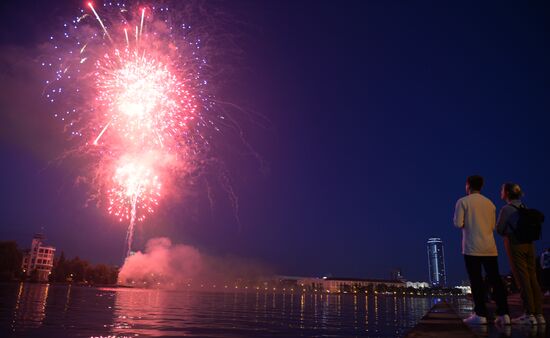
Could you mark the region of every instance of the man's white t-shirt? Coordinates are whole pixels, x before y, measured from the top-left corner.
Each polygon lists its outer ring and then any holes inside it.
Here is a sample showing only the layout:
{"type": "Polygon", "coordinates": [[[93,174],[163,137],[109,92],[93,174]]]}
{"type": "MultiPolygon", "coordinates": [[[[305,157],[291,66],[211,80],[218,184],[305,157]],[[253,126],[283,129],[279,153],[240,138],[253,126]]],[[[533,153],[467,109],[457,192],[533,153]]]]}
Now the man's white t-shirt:
{"type": "Polygon", "coordinates": [[[478,193],[473,193],[458,200],[456,204],[454,218],[454,225],[462,229],[463,236],[462,243],[462,253],[465,255],[480,256],[498,256],[497,249],[493,233],[496,222],[496,207],[488,198],[478,193]]]}

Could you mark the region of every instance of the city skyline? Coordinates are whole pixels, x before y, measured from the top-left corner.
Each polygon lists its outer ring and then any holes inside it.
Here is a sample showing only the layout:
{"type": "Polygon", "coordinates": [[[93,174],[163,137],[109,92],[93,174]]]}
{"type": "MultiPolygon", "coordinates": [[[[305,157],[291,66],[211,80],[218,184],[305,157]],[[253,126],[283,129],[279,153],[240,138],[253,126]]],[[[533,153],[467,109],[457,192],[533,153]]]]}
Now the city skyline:
{"type": "MultiPolygon", "coordinates": [[[[464,280],[454,285],[448,285],[446,277],[444,253],[444,245],[440,238],[430,238],[427,242],[428,264],[428,273],[426,277],[415,280],[408,278],[402,274],[402,268],[394,268],[390,270],[390,277],[387,281],[403,282],[408,285],[414,285],[414,288],[423,287],[448,288],[461,287],[464,280]]],[[[35,269],[38,270],[38,280],[43,281],[47,280],[49,274],[54,264],[54,260],[59,258],[59,254],[53,257],[57,249],[50,245],[44,245],[46,238],[45,233],[37,233],[33,235],[30,249],[26,249],[26,245],[19,243],[23,256],[22,267],[22,271],[28,278],[35,269]],[[41,260],[42,256],[47,259],[41,260]],[[42,266],[39,264],[47,264],[47,265],[42,266]]],[[[324,276],[318,275],[302,276],[312,280],[324,280],[328,279],[337,280],[341,277],[336,277],[330,274],[324,276]]],[[[387,280],[384,278],[373,278],[367,275],[360,276],[349,276],[344,279],[349,279],[354,278],[358,280],[387,280]]],[[[59,252],[64,255],[62,248],[59,252]]]]}
{"type": "MultiPolygon", "coordinates": [[[[203,290],[215,290],[218,286],[222,289],[234,288],[245,290],[261,290],[289,292],[350,293],[369,293],[375,292],[404,295],[406,294],[419,296],[449,294],[459,295],[464,293],[465,287],[461,285],[449,286],[439,282],[410,281],[401,274],[401,269],[393,269],[389,279],[342,276],[287,276],[268,273],[264,275],[248,276],[242,275],[224,276],[223,280],[217,279],[197,279],[187,278],[181,279],[176,271],[160,273],[159,278],[155,280],[155,273],[148,273],[137,275],[128,275],[124,273],[124,267],[110,266],[100,263],[96,265],[92,265],[86,260],[76,256],[68,262],[63,250],[59,255],[55,255],[57,249],[50,245],[46,245],[46,236],[42,233],[37,233],[32,237],[30,249],[14,247],[12,241],[2,241],[3,248],[11,255],[15,254],[14,249],[19,252],[21,261],[15,271],[8,270],[2,272],[7,273],[14,273],[15,281],[19,278],[23,281],[34,283],[65,283],[92,286],[101,283],[126,287],[143,287],[148,288],[150,283],[156,288],[163,286],[171,288],[176,286],[187,289],[199,286],[203,290]],[[116,272],[119,277],[115,280],[111,274],[116,272]]],[[[438,256],[442,248],[441,239],[431,238],[428,242],[428,252],[430,256],[430,245],[439,245],[436,249],[434,260],[443,259],[438,256]]],[[[236,267],[234,261],[232,268],[236,267]]],[[[444,280],[444,270],[442,275],[444,280]]]]}
{"type": "MultiPolygon", "coordinates": [[[[460,247],[461,233],[451,225],[454,203],[463,195],[466,176],[480,173],[487,181],[482,192],[500,208],[499,189],[504,181],[517,181],[526,192],[525,203],[548,214],[550,160],[545,156],[549,121],[546,82],[550,70],[546,59],[544,11],[534,5],[518,4],[499,7],[497,13],[490,4],[475,4],[476,11],[461,6],[400,4],[390,8],[370,3],[350,5],[353,9],[312,2],[275,2],[263,4],[243,1],[222,4],[220,11],[248,25],[226,27],[230,36],[238,37],[241,55],[223,70],[232,73],[231,83],[220,89],[220,96],[262,116],[257,120],[239,115],[243,137],[255,152],[234,150],[230,141],[223,159],[231,175],[232,188],[239,200],[237,209],[221,186],[212,184],[212,195],[190,190],[163,202],[162,207],[136,230],[136,247],[142,251],[150,238],[167,237],[212,255],[231,255],[256,259],[284,274],[363,276],[383,279],[392,267],[403,266],[403,275],[412,280],[426,280],[426,238],[436,237],[444,241],[448,283],[457,283],[466,278],[460,247]],[[510,154],[524,154],[527,161],[508,161],[510,154]],[[520,122],[509,137],[510,120],[520,122]]],[[[48,28],[62,27],[58,17],[70,17],[76,4],[68,0],[50,4],[2,3],[3,11],[10,14],[0,29],[2,91],[0,95],[1,120],[0,151],[2,158],[2,223],[0,237],[23,243],[43,226],[52,243],[72,256],[82,256],[98,262],[120,263],[126,228],[90,202],[86,187],[75,183],[80,176],[80,161],[58,161],[68,146],[61,129],[41,101],[44,77],[36,63],[40,45],[49,39],[48,28]]],[[[500,237],[496,237],[502,274],[510,272],[500,237]]],[[[537,249],[549,246],[549,235],[545,231],[537,249]]]]}

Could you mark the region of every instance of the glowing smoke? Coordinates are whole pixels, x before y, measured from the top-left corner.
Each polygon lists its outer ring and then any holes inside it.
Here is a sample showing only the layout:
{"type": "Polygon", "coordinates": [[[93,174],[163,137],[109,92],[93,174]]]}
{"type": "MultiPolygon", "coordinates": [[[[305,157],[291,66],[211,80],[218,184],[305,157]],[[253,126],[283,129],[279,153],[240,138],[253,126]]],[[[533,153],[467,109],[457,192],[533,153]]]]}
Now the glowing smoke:
{"type": "Polygon", "coordinates": [[[173,245],[169,238],[155,238],[148,241],[144,252],[138,252],[127,258],[119,273],[119,284],[147,287],[176,288],[180,287],[205,288],[222,288],[228,284],[232,287],[238,283],[242,286],[264,278],[270,274],[268,269],[256,262],[248,261],[240,258],[230,257],[217,258],[201,253],[194,247],[180,244],[173,245]]]}

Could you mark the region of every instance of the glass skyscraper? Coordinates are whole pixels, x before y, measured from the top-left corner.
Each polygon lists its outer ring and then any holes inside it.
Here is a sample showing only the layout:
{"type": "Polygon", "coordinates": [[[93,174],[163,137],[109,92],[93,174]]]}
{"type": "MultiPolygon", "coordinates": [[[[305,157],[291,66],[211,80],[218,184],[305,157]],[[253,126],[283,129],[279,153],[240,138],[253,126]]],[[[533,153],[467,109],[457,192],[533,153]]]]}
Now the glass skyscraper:
{"type": "Polygon", "coordinates": [[[436,287],[444,287],[446,284],[446,278],[445,267],[443,241],[439,238],[430,238],[427,242],[428,263],[429,273],[429,279],[431,286],[436,287]]]}

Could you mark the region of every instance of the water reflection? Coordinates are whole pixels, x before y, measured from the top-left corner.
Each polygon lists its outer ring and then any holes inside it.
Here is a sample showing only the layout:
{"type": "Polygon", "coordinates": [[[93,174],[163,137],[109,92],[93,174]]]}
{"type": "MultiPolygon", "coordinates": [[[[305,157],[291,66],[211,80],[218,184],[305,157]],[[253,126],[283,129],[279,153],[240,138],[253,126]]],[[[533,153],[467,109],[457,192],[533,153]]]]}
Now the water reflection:
{"type": "Polygon", "coordinates": [[[65,314],[68,310],[70,305],[71,296],[71,293],[72,285],[68,285],[65,298],[66,298],[65,303],[64,310],[65,314]]]}
{"type": "MultiPolygon", "coordinates": [[[[117,289],[115,296],[114,319],[112,326],[112,333],[118,337],[132,335],[152,335],[156,336],[163,335],[176,335],[184,330],[188,322],[192,322],[194,313],[190,310],[198,307],[197,298],[188,293],[179,293],[171,291],[140,289],[117,289]]],[[[209,307],[208,301],[203,304],[206,311],[209,307]]],[[[226,307],[225,297],[221,306],[226,307]]]]}
{"type": "MultiPolygon", "coordinates": [[[[169,336],[212,337],[330,336],[334,337],[367,336],[400,337],[434,304],[431,298],[410,298],[379,294],[330,294],[293,292],[277,293],[262,290],[210,292],[149,290],[140,289],[104,288],[100,289],[54,285],[39,285],[11,284],[10,292],[0,292],[0,310],[4,307],[9,314],[8,318],[0,316],[1,329],[17,330],[17,337],[73,337],[77,336],[92,337],[169,336]]],[[[4,334],[0,331],[0,337],[10,336],[4,334]]]]}
{"type": "Polygon", "coordinates": [[[304,329],[305,315],[305,299],[306,295],[304,294],[302,294],[300,300],[300,328],[304,329]]]}
{"type": "Polygon", "coordinates": [[[46,308],[50,284],[32,284],[20,283],[18,287],[17,294],[13,314],[12,328],[13,332],[30,328],[36,328],[41,326],[46,316],[46,308]]]}
{"type": "Polygon", "coordinates": [[[368,298],[369,300],[368,295],[365,295],[365,327],[367,327],[367,331],[368,331],[369,321],[369,310],[368,303],[369,305],[368,298]]]}
{"type": "Polygon", "coordinates": [[[250,293],[221,293],[171,292],[155,290],[117,290],[115,300],[114,321],[112,325],[112,335],[153,335],[182,334],[193,335],[194,331],[207,329],[222,332],[235,331],[244,336],[256,331],[287,332],[298,329],[306,335],[331,334],[338,336],[357,335],[372,332],[378,335],[385,332],[391,336],[402,335],[407,328],[404,323],[412,325],[429,309],[431,302],[427,299],[404,303],[402,299],[395,296],[377,295],[370,299],[368,295],[361,297],[357,294],[349,295],[315,294],[283,294],[256,292],[250,293]],[[299,302],[295,302],[295,296],[299,296],[299,302]],[[374,311],[369,311],[370,306],[374,311]]]}

